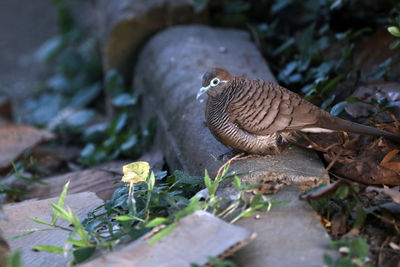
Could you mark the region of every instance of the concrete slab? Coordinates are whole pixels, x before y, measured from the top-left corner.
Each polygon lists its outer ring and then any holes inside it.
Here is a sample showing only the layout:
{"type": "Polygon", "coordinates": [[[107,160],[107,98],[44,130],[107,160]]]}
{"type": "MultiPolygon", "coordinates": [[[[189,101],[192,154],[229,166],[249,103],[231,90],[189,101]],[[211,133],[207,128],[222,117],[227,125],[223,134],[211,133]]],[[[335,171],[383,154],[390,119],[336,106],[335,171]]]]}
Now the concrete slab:
{"type": "Polygon", "coordinates": [[[326,253],[333,253],[328,246],[330,239],[315,213],[307,203],[297,198],[301,191],[294,188],[287,188],[277,195],[277,201],[281,201],[290,200],[290,203],[276,207],[265,213],[256,213],[255,216],[241,219],[236,224],[257,233],[257,238],[247,246],[239,250],[233,257],[234,262],[241,266],[250,266],[255,267],[274,266],[278,267],[293,266],[324,266],[323,255],[326,253]],[[258,214],[259,218],[255,219],[258,214]]]}
{"type": "Polygon", "coordinates": [[[205,211],[198,211],[193,214],[186,217],[179,221],[179,222],[170,233],[157,242],[151,245],[148,244],[150,237],[144,237],[130,244],[119,251],[112,253],[83,265],[85,267],[95,267],[99,266],[106,267],[113,267],[138,266],[145,267],[190,266],[194,263],[203,266],[208,262],[208,257],[226,257],[253,240],[255,236],[252,232],[244,228],[229,224],[205,211]]]}
{"type": "MultiPolygon", "coordinates": [[[[32,221],[26,216],[31,216],[50,223],[52,216],[52,209],[50,202],[56,203],[59,197],[43,200],[25,201],[20,203],[3,205],[4,212],[8,218],[8,221],[0,220],[0,227],[4,237],[8,239],[36,229],[48,229],[49,227],[32,221]]],[[[67,260],[64,255],[33,251],[31,247],[35,245],[53,245],[63,247],[68,236],[69,232],[58,230],[40,231],[20,239],[8,241],[12,251],[20,249],[22,252],[22,258],[23,266],[37,267],[50,266],[66,266],[67,260]]],[[[93,193],[85,192],[66,196],[65,205],[69,207],[76,213],[79,218],[84,218],[89,211],[94,208],[101,205],[104,202],[93,193]]],[[[68,227],[69,223],[64,221],[59,220],[58,225],[68,227]]]]}

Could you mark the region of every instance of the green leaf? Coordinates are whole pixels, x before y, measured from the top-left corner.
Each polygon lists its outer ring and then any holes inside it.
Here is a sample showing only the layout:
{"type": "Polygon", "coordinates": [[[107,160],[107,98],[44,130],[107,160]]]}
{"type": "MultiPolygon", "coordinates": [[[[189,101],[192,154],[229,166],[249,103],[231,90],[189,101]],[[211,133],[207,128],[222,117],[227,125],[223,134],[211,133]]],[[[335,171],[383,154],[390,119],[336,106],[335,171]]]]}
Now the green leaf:
{"type": "Polygon", "coordinates": [[[272,14],[275,14],[279,12],[289,5],[294,1],[292,0],[279,0],[281,1],[276,1],[272,2],[273,4],[270,9],[270,13],[272,14]]]}
{"type": "MultiPolygon", "coordinates": [[[[37,223],[44,224],[44,225],[53,226],[54,224],[53,222],[51,223],[46,222],[41,220],[34,217],[28,216],[28,218],[37,223]]],[[[53,216],[54,218],[55,214],[53,211],[53,216]]]]}
{"type": "Polygon", "coordinates": [[[295,39],[294,38],[290,38],[286,41],[272,52],[272,55],[275,56],[281,53],[285,50],[291,46],[295,43],[295,39]]]}
{"type": "Polygon", "coordinates": [[[336,77],[328,82],[323,88],[321,92],[322,95],[327,94],[335,90],[337,85],[341,79],[342,80],[344,77],[344,75],[342,74],[336,77]]]}
{"type": "Polygon", "coordinates": [[[71,12],[67,5],[60,5],[58,8],[57,20],[59,29],[62,32],[60,33],[66,34],[72,31],[75,27],[75,22],[74,17],[71,12]]]}
{"type": "Polygon", "coordinates": [[[82,240],[76,240],[69,238],[65,240],[67,241],[66,242],[73,244],[74,246],[83,247],[87,247],[88,245],[88,243],[82,240]]]}
{"type": "Polygon", "coordinates": [[[21,267],[23,266],[21,256],[21,250],[17,250],[17,251],[12,252],[10,256],[9,256],[7,260],[10,267],[21,267]]]}
{"type": "Polygon", "coordinates": [[[196,198],[196,197],[192,199],[188,206],[174,214],[173,215],[176,220],[182,219],[182,218],[187,216],[191,214],[200,209],[201,209],[201,205],[199,205],[199,198],[196,198]]]}
{"type": "Polygon", "coordinates": [[[117,96],[112,99],[112,102],[115,107],[126,107],[135,105],[137,102],[137,97],[131,96],[133,95],[128,93],[124,93],[117,96]]]}
{"type": "Polygon", "coordinates": [[[393,41],[390,45],[389,47],[392,51],[393,50],[400,46],[400,40],[395,40],[397,41],[393,41]]]}
{"type": "MultiPolygon", "coordinates": [[[[65,200],[69,185],[70,181],[68,181],[64,186],[61,194],[57,203],[57,206],[61,207],[65,206],[64,205],[65,200]]],[[[52,218],[51,225],[54,225],[59,216],[59,213],[53,207],[53,213],[52,218]]],[[[37,222],[39,222],[38,220],[37,222]]]]}
{"type": "Polygon", "coordinates": [[[388,32],[394,36],[396,37],[400,37],[400,29],[398,27],[394,26],[391,26],[387,28],[388,32]]]}
{"type": "Polygon", "coordinates": [[[330,112],[332,115],[337,116],[343,111],[347,104],[347,102],[346,101],[342,101],[333,106],[330,112]]]}
{"type": "Polygon", "coordinates": [[[330,255],[326,254],[324,254],[323,257],[324,263],[325,263],[327,267],[332,267],[336,266],[334,264],[334,260],[330,255]]]}
{"type": "Polygon", "coordinates": [[[50,253],[61,254],[65,252],[64,248],[58,246],[46,245],[37,245],[32,247],[33,249],[50,253]]]}
{"type": "Polygon", "coordinates": [[[86,260],[92,256],[96,250],[96,247],[86,247],[84,248],[74,249],[73,252],[74,260],[74,264],[77,264],[82,262],[86,260]]]}
{"type": "Polygon", "coordinates": [[[242,189],[241,182],[240,178],[236,175],[235,174],[234,179],[235,185],[238,189],[240,192],[242,189]]]}
{"type": "Polygon", "coordinates": [[[148,222],[145,226],[148,228],[150,228],[158,226],[165,223],[169,221],[169,219],[167,218],[161,217],[157,217],[148,222]]]}
{"type": "Polygon", "coordinates": [[[13,236],[9,238],[7,239],[11,241],[12,241],[21,239],[29,235],[31,235],[31,234],[36,232],[35,229],[34,231],[30,231],[26,233],[19,235],[13,236]]]}
{"type": "Polygon", "coordinates": [[[197,14],[200,13],[206,9],[208,2],[208,0],[194,0],[193,5],[194,12],[197,14]]]}
{"type": "Polygon", "coordinates": [[[305,29],[298,43],[298,46],[301,54],[308,52],[311,46],[311,41],[312,43],[315,28],[315,24],[314,23],[305,29]]]}
{"type": "Polygon", "coordinates": [[[154,172],[152,171],[146,182],[148,186],[148,190],[151,191],[154,189],[155,181],[155,179],[154,172]]]}
{"type": "Polygon", "coordinates": [[[81,152],[80,155],[81,157],[85,157],[85,158],[89,157],[95,152],[96,148],[96,146],[92,143],[88,143],[81,152]]]}
{"type": "Polygon", "coordinates": [[[88,232],[86,230],[82,224],[80,220],[76,214],[69,208],[68,209],[69,214],[70,218],[70,221],[73,225],[75,229],[74,231],[76,232],[83,242],[84,242],[88,245],[90,245],[90,241],[88,232]]]}
{"type": "Polygon", "coordinates": [[[346,102],[351,103],[361,102],[361,100],[359,98],[355,97],[348,97],[347,99],[346,97],[346,102]]]}
{"type": "Polygon", "coordinates": [[[336,97],[336,96],[337,95],[333,94],[328,98],[321,104],[321,108],[325,110],[332,104],[336,97]]]}
{"type": "Polygon", "coordinates": [[[206,187],[207,187],[209,195],[211,196],[212,194],[212,183],[207,170],[205,170],[204,182],[206,187]]]}
{"type": "Polygon", "coordinates": [[[123,77],[114,69],[111,70],[107,72],[105,80],[106,80],[106,89],[107,91],[113,98],[121,94],[125,93],[125,87],[123,77]]]}
{"type": "Polygon", "coordinates": [[[339,187],[336,191],[336,193],[335,193],[338,198],[343,199],[347,197],[349,193],[349,187],[347,185],[343,185],[339,187]]]}
{"type": "Polygon", "coordinates": [[[109,134],[109,135],[113,136],[118,133],[123,129],[126,124],[128,118],[128,114],[125,112],[119,115],[114,119],[113,120],[108,130],[109,134]]]}
{"type": "Polygon", "coordinates": [[[66,43],[64,38],[60,35],[57,35],[48,40],[40,46],[38,50],[35,53],[35,57],[40,60],[43,61],[50,60],[54,58],[62,50],[66,43]]]}
{"type": "Polygon", "coordinates": [[[350,244],[350,251],[349,255],[351,256],[355,256],[365,258],[368,254],[369,249],[369,245],[367,243],[363,238],[359,237],[356,237],[350,244]]]}
{"type": "Polygon", "coordinates": [[[71,218],[69,213],[62,207],[61,207],[54,203],[50,203],[53,208],[53,216],[56,211],[57,213],[56,217],[55,215],[54,217],[61,218],[69,222],[71,222],[71,218]]]}
{"type": "Polygon", "coordinates": [[[112,218],[115,219],[119,221],[130,221],[135,220],[135,217],[131,215],[120,215],[122,216],[117,216],[112,218]]]}
{"type": "Polygon", "coordinates": [[[353,227],[354,228],[360,229],[363,224],[365,220],[367,215],[363,207],[361,206],[360,206],[357,211],[357,214],[353,227]]]}
{"type": "Polygon", "coordinates": [[[151,240],[149,241],[148,245],[151,245],[155,243],[164,237],[171,232],[174,228],[176,224],[174,223],[170,225],[163,229],[153,236],[151,240]]]}
{"type": "Polygon", "coordinates": [[[261,196],[262,198],[262,193],[260,192],[256,194],[251,201],[250,206],[253,210],[254,210],[256,206],[258,206],[259,203],[262,202],[261,196]]]}
{"type": "Polygon", "coordinates": [[[70,102],[70,106],[82,108],[88,105],[96,99],[102,91],[102,86],[100,82],[98,82],[88,87],[83,88],[83,89],[78,91],[73,97],[70,102]]]}
{"type": "Polygon", "coordinates": [[[190,176],[182,172],[182,171],[177,170],[167,179],[175,178],[174,182],[172,183],[180,184],[197,185],[201,185],[205,184],[205,178],[201,176],[190,176]]]}
{"type": "Polygon", "coordinates": [[[85,110],[80,110],[76,112],[75,112],[66,118],[65,119],[63,122],[69,127],[73,128],[82,127],[87,123],[95,116],[95,112],[93,110],[89,110],[87,109],[85,110]]]}

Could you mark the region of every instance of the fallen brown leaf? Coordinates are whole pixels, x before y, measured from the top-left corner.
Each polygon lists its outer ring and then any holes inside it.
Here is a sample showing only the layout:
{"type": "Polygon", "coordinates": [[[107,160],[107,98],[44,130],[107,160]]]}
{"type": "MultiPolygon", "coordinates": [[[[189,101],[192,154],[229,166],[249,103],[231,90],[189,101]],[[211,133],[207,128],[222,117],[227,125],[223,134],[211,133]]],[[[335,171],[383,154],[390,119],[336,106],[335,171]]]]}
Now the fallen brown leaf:
{"type": "Polygon", "coordinates": [[[305,193],[300,196],[300,199],[308,199],[306,200],[315,199],[319,199],[330,195],[334,193],[339,186],[346,183],[347,182],[341,179],[330,184],[313,189],[310,191],[305,193]]]}
{"type": "Polygon", "coordinates": [[[392,170],[398,173],[400,173],[400,163],[399,161],[395,161],[391,162],[391,161],[400,151],[400,150],[396,149],[393,150],[385,155],[380,164],[380,165],[384,167],[392,170]]]}
{"type": "Polygon", "coordinates": [[[55,138],[54,134],[50,132],[25,125],[8,125],[4,126],[0,126],[0,171],[3,171],[9,167],[10,167],[12,161],[16,160],[23,152],[37,145],[42,142],[51,140],[55,138]]]}
{"type": "Polygon", "coordinates": [[[391,189],[389,188],[380,188],[372,186],[368,186],[366,189],[366,192],[369,192],[374,191],[380,193],[382,193],[390,197],[391,197],[392,200],[397,203],[400,203],[400,191],[391,189]]]}

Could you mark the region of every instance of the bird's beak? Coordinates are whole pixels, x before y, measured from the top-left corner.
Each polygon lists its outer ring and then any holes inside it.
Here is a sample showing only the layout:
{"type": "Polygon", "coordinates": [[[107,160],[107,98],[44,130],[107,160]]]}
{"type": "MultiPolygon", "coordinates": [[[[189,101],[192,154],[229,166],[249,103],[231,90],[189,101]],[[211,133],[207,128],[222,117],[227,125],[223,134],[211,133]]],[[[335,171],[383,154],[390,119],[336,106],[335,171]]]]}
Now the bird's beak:
{"type": "Polygon", "coordinates": [[[209,86],[200,88],[196,96],[196,99],[199,99],[201,95],[205,93],[210,87],[210,84],[209,86]]]}

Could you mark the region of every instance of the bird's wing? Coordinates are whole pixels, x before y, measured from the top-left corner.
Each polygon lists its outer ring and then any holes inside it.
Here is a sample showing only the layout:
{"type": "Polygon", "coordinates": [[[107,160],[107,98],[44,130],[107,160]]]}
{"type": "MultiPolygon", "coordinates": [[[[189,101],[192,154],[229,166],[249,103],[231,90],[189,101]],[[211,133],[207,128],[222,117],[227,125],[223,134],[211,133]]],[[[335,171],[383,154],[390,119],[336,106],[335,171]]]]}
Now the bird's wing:
{"type": "Polygon", "coordinates": [[[278,132],[293,130],[300,130],[306,128],[310,128],[317,127],[318,121],[319,109],[296,94],[276,84],[259,80],[244,79],[241,84],[241,90],[236,91],[231,100],[227,106],[227,112],[231,122],[235,124],[241,129],[253,134],[260,135],[266,135],[278,132]]]}

